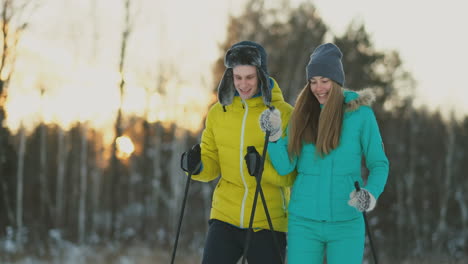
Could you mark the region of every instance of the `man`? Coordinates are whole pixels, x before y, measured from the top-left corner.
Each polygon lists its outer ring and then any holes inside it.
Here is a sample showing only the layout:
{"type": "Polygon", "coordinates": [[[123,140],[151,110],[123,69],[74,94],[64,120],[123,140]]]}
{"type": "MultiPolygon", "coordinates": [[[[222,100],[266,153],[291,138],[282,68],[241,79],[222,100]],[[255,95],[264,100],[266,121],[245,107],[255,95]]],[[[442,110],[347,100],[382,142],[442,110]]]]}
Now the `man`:
{"type": "MultiPolygon", "coordinates": [[[[244,159],[248,146],[254,146],[260,154],[263,150],[265,133],[257,125],[262,112],[272,106],[280,111],[283,120],[288,120],[293,108],[285,101],[277,82],[269,76],[267,68],[267,54],[260,44],[250,41],[243,41],[233,45],[226,53],[224,62],[226,69],[218,88],[218,101],[209,111],[200,144],[196,145],[182,156],[182,169],[192,173],[194,180],[208,182],[220,177],[219,181],[214,191],[208,231],[206,239],[202,264],[235,264],[243,254],[245,239],[247,235],[256,186],[255,178],[250,176],[244,159]]],[[[252,227],[255,231],[251,235],[247,258],[249,264],[262,263],[282,263],[285,252],[287,224],[287,205],[289,201],[289,188],[293,183],[295,172],[281,177],[273,168],[267,155],[261,184],[275,233],[280,245],[280,253],[274,243],[263,206],[259,198],[252,227]]],[[[280,137],[285,129],[285,125],[280,129],[271,132],[270,139],[280,137]]]]}

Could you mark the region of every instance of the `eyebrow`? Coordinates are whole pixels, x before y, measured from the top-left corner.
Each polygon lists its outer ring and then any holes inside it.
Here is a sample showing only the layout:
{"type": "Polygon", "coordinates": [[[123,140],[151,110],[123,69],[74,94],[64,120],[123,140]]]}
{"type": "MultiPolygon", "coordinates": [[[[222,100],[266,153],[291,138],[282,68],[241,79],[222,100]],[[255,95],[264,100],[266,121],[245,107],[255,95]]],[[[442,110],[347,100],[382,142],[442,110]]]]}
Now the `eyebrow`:
{"type": "MultiPolygon", "coordinates": [[[[256,73],[252,73],[252,74],[247,75],[244,77],[252,77],[256,76],[256,73]]],[[[242,75],[236,74],[233,75],[236,77],[242,77],[242,75]]]]}

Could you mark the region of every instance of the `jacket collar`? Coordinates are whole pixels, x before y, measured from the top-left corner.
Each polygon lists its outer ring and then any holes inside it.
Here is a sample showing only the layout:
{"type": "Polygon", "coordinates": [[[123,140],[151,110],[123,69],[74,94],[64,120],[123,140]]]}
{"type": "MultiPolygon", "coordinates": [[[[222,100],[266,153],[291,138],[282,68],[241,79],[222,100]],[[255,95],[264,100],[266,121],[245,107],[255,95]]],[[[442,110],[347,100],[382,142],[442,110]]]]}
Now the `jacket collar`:
{"type": "Polygon", "coordinates": [[[375,98],[375,93],[369,88],[367,88],[360,91],[352,91],[345,89],[343,89],[343,91],[345,99],[345,111],[348,112],[354,111],[360,107],[361,106],[371,106],[373,102],[375,102],[376,96],[375,98]]]}

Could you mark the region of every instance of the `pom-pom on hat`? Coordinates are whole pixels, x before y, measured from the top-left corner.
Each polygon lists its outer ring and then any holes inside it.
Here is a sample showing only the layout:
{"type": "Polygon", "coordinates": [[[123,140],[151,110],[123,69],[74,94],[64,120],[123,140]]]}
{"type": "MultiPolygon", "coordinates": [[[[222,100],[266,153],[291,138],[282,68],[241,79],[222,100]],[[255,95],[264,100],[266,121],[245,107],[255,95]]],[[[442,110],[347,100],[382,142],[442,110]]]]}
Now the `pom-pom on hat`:
{"type": "Polygon", "coordinates": [[[225,71],[218,87],[218,100],[223,106],[230,105],[232,102],[236,91],[233,79],[233,68],[239,65],[249,65],[257,67],[257,75],[259,79],[258,85],[265,105],[269,106],[271,102],[271,95],[269,77],[267,67],[267,57],[265,49],[258,43],[250,41],[243,41],[235,44],[228,50],[225,56],[224,63],[227,69],[225,71]]]}
{"type": "Polygon", "coordinates": [[[310,57],[310,61],[306,67],[306,71],[307,81],[316,76],[322,76],[331,79],[343,87],[344,86],[345,78],[342,62],[341,60],[343,55],[339,48],[335,45],[331,43],[327,43],[321,45],[314,50],[310,57]]]}

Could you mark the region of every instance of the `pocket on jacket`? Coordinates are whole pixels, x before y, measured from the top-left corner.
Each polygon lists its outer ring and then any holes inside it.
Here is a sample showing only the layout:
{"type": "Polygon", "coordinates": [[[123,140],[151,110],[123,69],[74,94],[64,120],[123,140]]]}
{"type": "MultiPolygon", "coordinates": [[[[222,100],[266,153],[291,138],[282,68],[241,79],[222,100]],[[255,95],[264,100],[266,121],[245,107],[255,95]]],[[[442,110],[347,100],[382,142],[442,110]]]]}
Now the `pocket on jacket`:
{"type": "Polygon", "coordinates": [[[352,173],[349,173],[345,174],[333,174],[332,179],[332,197],[334,197],[334,199],[341,200],[346,200],[349,198],[349,194],[351,193],[354,188],[354,178],[352,173]]]}
{"type": "Polygon", "coordinates": [[[314,174],[301,174],[303,175],[298,175],[298,180],[294,183],[292,192],[293,194],[293,199],[295,199],[299,197],[307,197],[316,196],[319,192],[319,188],[322,186],[319,186],[319,176],[318,174],[312,175],[314,174]]]}

